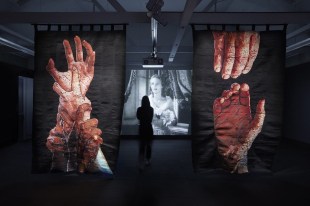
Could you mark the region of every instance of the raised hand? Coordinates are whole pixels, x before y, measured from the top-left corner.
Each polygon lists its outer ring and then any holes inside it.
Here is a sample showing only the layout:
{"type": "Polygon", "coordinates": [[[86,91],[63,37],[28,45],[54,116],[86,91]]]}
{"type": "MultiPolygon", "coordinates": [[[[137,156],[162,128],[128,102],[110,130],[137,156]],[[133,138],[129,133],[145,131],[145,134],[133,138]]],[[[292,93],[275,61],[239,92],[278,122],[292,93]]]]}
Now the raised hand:
{"type": "MultiPolygon", "coordinates": [[[[74,128],[76,123],[76,113],[79,106],[85,103],[91,104],[90,100],[85,96],[94,75],[94,71],[95,53],[92,49],[91,45],[85,41],[83,41],[83,45],[86,49],[87,53],[86,61],[83,61],[83,52],[80,38],[77,36],[74,38],[76,46],[76,62],[74,60],[71,47],[68,41],[64,39],[63,44],[65,49],[65,53],[68,65],[68,71],[64,72],[59,72],[55,67],[54,61],[50,58],[47,67],[47,69],[55,81],[53,89],[59,96],[59,102],[56,126],[50,131],[46,144],[47,148],[52,152],[62,152],[66,150],[66,143],[68,142],[70,135],[74,128]]],[[[90,112],[85,114],[85,118],[90,117],[90,112]]]]}
{"type": "Polygon", "coordinates": [[[81,89],[81,93],[84,97],[86,93],[92,80],[94,75],[95,53],[93,50],[91,45],[86,41],[81,42],[81,40],[77,35],[74,39],[76,48],[76,60],[74,60],[73,53],[70,44],[68,40],[64,40],[63,43],[68,66],[68,71],[64,72],[60,72],[56,69],[54,61],[50,58],[47,65],[46,69],[54,79],[60,86],[60,87],[66,91],[72,91],[71,85],[72,75],[72,71],[73,67],[77,68],[79,72],[80,85],[81,89]],[[87,56],[84,62],[83,55],[83,46],[86,50],[87,56]]]}
{"type": "Polygon", "coordinates": [[[250,104],[250,98],[249,87],[245,82],[241,85],[235,83],[231,85],[230,90],[223,91],[222,96],[216,99],[213,104],[214,124],[215,133],[218,144],[218,151],[224,161],[226,168],[230,170],[231,172],[244,173],[248,172],[247,163],[247,153],[256,137],[260,132],[262,128],[265,116],[265,110],[264,108],[265,102],[264,98],[257,103],[255,118],[252,118],[250,104]]]}
{"type": "Polygon", "coordinates": [[[220,72],[223,79],[233,78],[237,78],[242,74],[246,74],[250,71],[257,56],[259,48],[260,37],[258,32],[227,32],[213,31],[214,43],[214,68],[215,72],[220,72]]]}
{"type": "MultiPolygon", "coordinates": [[[[82,96],[80,84],[79,75],[77,68],[74,65],[72,69],[72,76],[71,85],[72,91],[67,91],[63,88],[56,82],[55,82],[53,86],[53,90],[59,95],[59,104],[58,108],[57,121],[56,125],[50,132],[46,145],[51,152],[63,152],[65,149],[65,143],[69,141],[70,135],[74,128],[76,124],[76,113],[79,106],[85,103],[91,104],[90,100],[86,97],[82,96]]],[[[90,117],[90,111],[84,114],[85,118],[90,117]]]]}
{"type": "Polygon", "coordinates": [[[102,132],[98,127],[98,120],[94,118],[90,119],[88,119],[88,115],[91,111],[91,105],[87,103],[83,103],[85,104],[80,105],[77,111],[77,115],[76,120],[77,124],[78,144],[77,148],[78,164],[79,171],[80,173],[84,173],[86,169],[94,164],[94,162],[97,156],[97,154],[100,148],[100,144],[104,143],[103,142],[102,138],[99,136],[103,133],[102,132]]]}

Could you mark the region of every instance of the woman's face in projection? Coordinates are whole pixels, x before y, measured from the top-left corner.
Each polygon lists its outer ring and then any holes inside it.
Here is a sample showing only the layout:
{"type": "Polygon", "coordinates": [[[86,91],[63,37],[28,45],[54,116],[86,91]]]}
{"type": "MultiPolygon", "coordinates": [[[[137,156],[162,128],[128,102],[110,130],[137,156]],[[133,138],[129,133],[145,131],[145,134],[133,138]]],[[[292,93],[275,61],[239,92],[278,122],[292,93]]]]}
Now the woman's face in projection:
{"type": "Polygon", "coordinates": [[[155,94],[160,94],[162,89],[162,87],[161,80],[157,78],[151,78],[150,83],[151,91],[155,94]]]}

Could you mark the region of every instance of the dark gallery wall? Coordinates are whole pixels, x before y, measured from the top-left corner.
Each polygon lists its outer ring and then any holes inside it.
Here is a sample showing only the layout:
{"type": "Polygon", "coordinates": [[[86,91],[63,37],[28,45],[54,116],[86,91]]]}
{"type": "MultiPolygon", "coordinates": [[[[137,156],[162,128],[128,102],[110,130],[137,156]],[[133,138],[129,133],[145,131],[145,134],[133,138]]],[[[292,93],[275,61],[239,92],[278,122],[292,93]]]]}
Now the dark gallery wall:
{"type": "Polygon", "coordinates": [[[286,79],[285,80],[286,83],[284,97],[285,97],[284,106],[284,138],[290,139],[306,143],[310,143],[310,106],[310,63],[306,63],[297,66],[286,68],[285,75],[286,79]]]}
{"type": "Polygon", "coordinates": [[[32,77],[32,72],[28,70],[18,67],[3,63],[0,63],[0,67],[2,68],[1,75],[2,78],[0,82],[1,94],[1,103],[2,107],[1,116],[2,120],[0,126],[1,124],[1,130],[0,147],[8,145],[14,143],[18,140],[18,76],[32,77]]]}

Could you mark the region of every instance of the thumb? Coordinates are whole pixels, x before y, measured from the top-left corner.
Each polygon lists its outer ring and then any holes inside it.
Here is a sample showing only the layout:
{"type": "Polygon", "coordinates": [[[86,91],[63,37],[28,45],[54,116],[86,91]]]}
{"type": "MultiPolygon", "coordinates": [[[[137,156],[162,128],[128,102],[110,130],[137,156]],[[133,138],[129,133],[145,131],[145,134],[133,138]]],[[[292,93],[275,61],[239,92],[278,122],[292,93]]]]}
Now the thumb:
{"type": "MultiPolygon", "coordinates": [[[[265,105],[265,100],[263,99],[259,101],[257,105],[256,112],[255,116],[250,124],[250,127],[248,131],[245,135],[245,141],[239,148],[236,155],[240,158],[250,149],[252,144],[257,136],[261,131],[264,122],[265,116],[265,111],[264,107],[265,105]]],[[[235,166],[234,171],[238,168],[236,167],[235,166]]]]}
{"type": "Polygon", "coordinates": [[[246,141],[243,146],[244,151],[245,150],[248,150],[251,146],[253,142],[257,136],[261,131],[264,122],[265,116],[265,107],[264,109],[265,104],[265,100],[263,99],[258,102],[256,110],[256,113],[250,125],[249,131],[246,135],[245,139],[246,141]]]}
{"type": "Polygon", "coordinates": [[[260,130],[257,132],[260,132],[263,125],[264,120],[265,116],[265,99],[263,99],[259,101],[256,108],[256,113],[251,123],[251,129],[258,130],[260,130]]]}
{"type": "Polygon", "coordinates": [[[87,103],[84,103],[78,107],[76,114],[76,120],[78,123],[78,124],[84,121],[84,118],[85,112],[90,112],[92,110],[91,105],[87,103]]]}

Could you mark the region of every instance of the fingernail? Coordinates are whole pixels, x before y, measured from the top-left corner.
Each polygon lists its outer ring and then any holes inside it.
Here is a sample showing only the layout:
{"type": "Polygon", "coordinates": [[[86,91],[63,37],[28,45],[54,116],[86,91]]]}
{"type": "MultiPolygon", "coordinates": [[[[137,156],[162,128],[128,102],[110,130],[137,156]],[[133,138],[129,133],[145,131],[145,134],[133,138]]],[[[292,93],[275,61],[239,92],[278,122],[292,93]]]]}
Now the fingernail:
{"type": "Polygon", "coordinates": [[[226,74],[221,77],[224,79],[228,79],[230,76],[226,74]]]}
{"type": "Polygon", "coordinates": [[[231,75],[231,78],[236,79],[238,76],[239,75],[231,75]]]}

